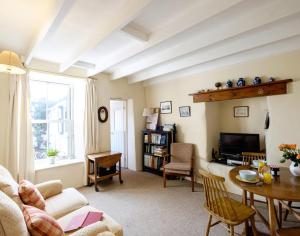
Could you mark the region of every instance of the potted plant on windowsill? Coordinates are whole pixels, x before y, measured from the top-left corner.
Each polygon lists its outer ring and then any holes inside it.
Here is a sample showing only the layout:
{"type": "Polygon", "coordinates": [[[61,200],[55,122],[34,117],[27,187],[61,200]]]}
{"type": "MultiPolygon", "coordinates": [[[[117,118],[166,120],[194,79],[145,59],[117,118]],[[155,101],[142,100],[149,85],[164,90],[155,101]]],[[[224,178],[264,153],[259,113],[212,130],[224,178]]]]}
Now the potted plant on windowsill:
{"type": "Polygon", "coordinates": [[[48,149],[47,151],[47,155],[49,159],[50,163],[51,164],[55,164],[55,158],[58,156],[56,155],[60,152],[56,149],[48,149]]]}

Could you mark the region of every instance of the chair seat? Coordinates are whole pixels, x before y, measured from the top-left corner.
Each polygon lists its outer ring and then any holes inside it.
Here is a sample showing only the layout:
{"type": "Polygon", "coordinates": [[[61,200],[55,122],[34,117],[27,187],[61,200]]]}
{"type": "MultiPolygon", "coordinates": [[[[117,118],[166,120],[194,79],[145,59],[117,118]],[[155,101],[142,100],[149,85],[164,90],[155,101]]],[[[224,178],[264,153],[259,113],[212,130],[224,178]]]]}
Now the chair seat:
{"type": "Polygon", "coordinates": [[[296,228],[283,228],[278,230],[278,234],[281,236],[299,236],[300,234],[300,228],[298,227],[296,228]]]}
{"type": "Polygon", "coordinates": [[[190,171],[191,169],[191,164],[189,163],[180,163],[172,162],[167,164],[163,167],[167,170],[173,170],[186,171],[190,171]]]}
{"type": "Polygon", "coordinates": [[[237,201],[230,198],[225,197],[219,199],[212,203],[212,205],[211,209],[214,209],[214,205],[219,204],[219,207],[221,204],[222,209],[227,209],[229,208],[224,206],[227,205],[227,206],[231,204],[234,210],[229,212],[228,211],[228,215],[219,215],[213,211],[208,208],[207,203],[205,203],[204,207],[212,214],[216,217],[221,219],[221,220],[227,224],[232,225],[236,225],[240,224],[256,213],[255,210],[237,201]]]}

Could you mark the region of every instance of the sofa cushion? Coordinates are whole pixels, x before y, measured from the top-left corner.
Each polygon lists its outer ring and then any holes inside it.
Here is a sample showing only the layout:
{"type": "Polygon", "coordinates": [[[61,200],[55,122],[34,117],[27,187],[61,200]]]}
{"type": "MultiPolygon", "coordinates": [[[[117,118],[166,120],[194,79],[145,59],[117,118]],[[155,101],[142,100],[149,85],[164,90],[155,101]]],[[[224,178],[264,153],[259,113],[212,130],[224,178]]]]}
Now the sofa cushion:
{"type": "Polygon", "coordinates": [[[11,236],[9,235],[27,236],[29,235],[24,219],[23,215],[20,208],[18,206],[13,200],[0,190],[0,235],[4,235],[11,236]],[[3,234],[1,233],[4,232],[3,234]]]}
{"type": "Polygon", "coordinates": [[[65,215],[79,208],[88,204],[88,202],[86,198],[74,188],[66,188],[68,189],[64,189],[61,193],[49,198],[45,200],[46,204],[45,211],[56,219],[65,215]]]}
{"type": "Polygon", "coordinates": [[[107,227],[103,222],[99,221],[100,222],[96,222],[85,227],[79,229],[75,231],[69,232],[64,235],[68,236],[95,236],[105,232],[109,232],[107,227]]]}
{"type": "Polygon", "coordinates": [[[39,209],[35,207],[27,205],[23,205],[22,208],[23,213],[27,227],[30,232],[31,236],[64,236],[64,232],[60,226],[53,217],[49,216],[46,212],[39,209]]]}
{"type": "Polygon", "coordinates": [[[31,182],[26,180],[22,180],[19,185],[19,195],[23,203],[27,205],[33,206],[42,210],[45,210],[45,201],[38,189],[31,182]]]}
{"type": "MultiPolygon", "coordinates": [[[[65,228],[69,223],[74,216],[85,213],[85,212],[92,211],[100,212],[101,211],[97,209],[90,206],[85,206],[81,208],[73,212],[72,212],[65,216],[60,218],[57,220],[59,224],[60,224],[62,228],[65,228]]],[[[111,232],[117,236],[121,236],[123,235],[123,231],[121,225],[116,222],[116,221],[106,214],[104,212],[103,216],[103,220],[101,221],[108,229],[111,232]]],[[[70,235],[75,236],[71,234],[66,234],[66,235],[70,235]]]]}
{"type": "Polygon", "coordinates": [[[44,199],[46,199],[61,193],[62,191],[62,181],[60,180],[51,180],[49,181],[48,181],[41,183],[35,185],[40,192],[44,199]]]}
{"type": "Polygon", "coordinates": [[[3,192],[13,200],[19,205],[19,208],[22,204],[22,202],[19,196],[18,191],[19,184],[16,182],[8,171],[7,169],[0,165],[0,190],[3,192]]]}

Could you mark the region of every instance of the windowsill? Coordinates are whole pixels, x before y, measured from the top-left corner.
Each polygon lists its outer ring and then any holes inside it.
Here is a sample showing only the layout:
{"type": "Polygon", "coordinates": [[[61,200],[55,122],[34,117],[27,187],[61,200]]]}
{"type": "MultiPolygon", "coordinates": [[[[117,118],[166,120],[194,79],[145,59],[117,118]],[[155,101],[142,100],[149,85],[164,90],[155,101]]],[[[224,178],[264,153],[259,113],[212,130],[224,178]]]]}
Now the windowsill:
{"type": "Polygon", "coordinates": [[[35,171],[39,171],[42,170],[55,168],[60,167],[71,165],[77,164],[84,163],[84,160],[78,159],[69,160],[71,159],[67,160],[60,160],[58,161],[54,164],[50,164],[48,159],[44,161],[39,163],[35,163],[35,171]]]}

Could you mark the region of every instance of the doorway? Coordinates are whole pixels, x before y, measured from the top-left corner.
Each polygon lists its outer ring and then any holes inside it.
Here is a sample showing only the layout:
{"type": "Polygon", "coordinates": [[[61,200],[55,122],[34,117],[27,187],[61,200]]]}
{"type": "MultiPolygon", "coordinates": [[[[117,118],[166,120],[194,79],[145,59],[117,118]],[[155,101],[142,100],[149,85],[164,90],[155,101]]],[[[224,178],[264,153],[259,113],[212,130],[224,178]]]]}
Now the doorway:
{"type": "Polygon", "coordinates": [[[122,153],[121,161],[122,163],[122,167],[124,168],[128,168],[127,147],[127,102],[124,100],[110,100],[110,135],[111,151],[119,152],[122,153]]]}

